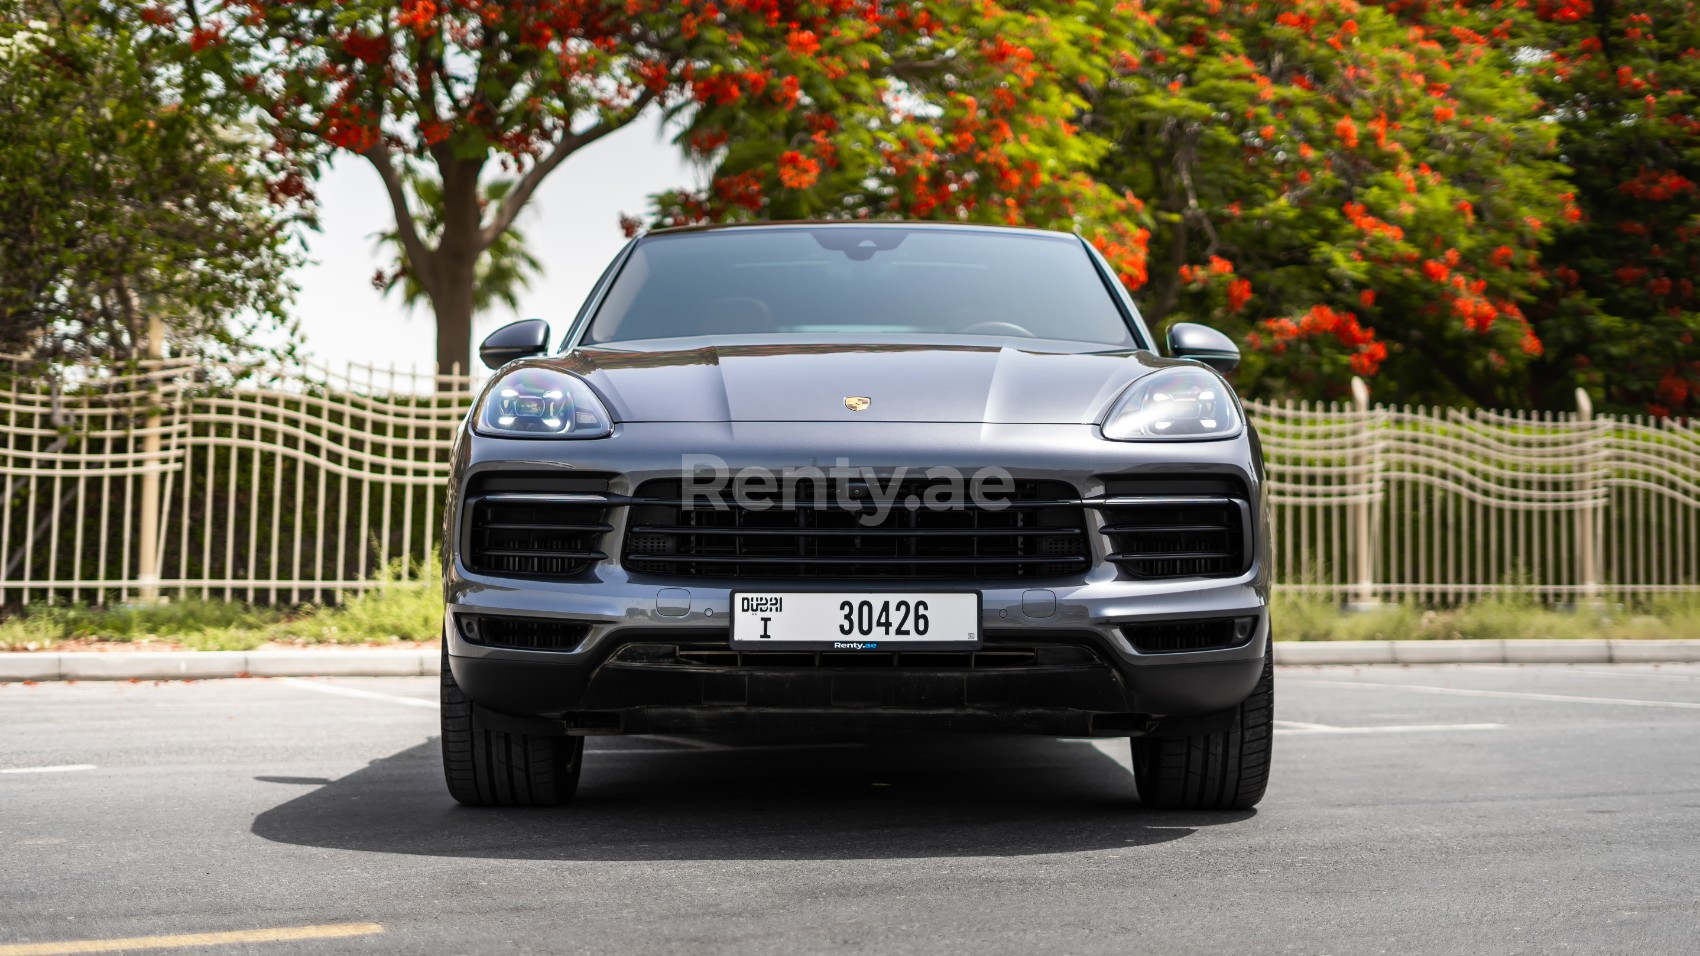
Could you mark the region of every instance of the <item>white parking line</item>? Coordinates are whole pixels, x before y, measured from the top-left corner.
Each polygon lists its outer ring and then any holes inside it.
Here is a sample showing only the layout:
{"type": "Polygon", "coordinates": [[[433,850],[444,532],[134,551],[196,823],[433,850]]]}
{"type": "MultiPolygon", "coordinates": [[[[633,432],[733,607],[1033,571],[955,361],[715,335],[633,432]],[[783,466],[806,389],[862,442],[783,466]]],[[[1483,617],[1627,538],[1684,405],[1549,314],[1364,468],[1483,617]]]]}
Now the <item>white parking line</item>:
{"type": "MultiPolygon", "coordinates": [[[[704,753],[729,750],[752,751],[862,747],[867,745],[858,743],[789,744],[740,746],[723,744],[686,737],[651,735],[651,739],[673,743],[678,749],[644,748],[590,748],[589,752],[595,754],[647,754],[652,755],[690,753],[704,753]]],[[[330,694],[433,709],[439,706],[438,701],[366,690],[301,678],[277,678],[281,682],[304,689],[330,694]]]]}
{"type": "Polygon", "coordinates": [[[248,943],[281,942],[339,938],[384,933],[384,926],[373,923],[352,923],[223,932],[216,932],[108,939],[89,939],[38,943],[0,944],[0,956],[57,956],[61,954],[81,954],[199,947],[226,946],[248,943]]]}
{"type": "Polygon", "coordinates": [[[672,743],[687,748],[705,750],[722,750],[731,748],[727,745],[692,738],[666,735],[650,735],[650,739],[672,743]]]}
{"type": "Polygon", "coordinates": [[[75,764],[71,765],[58,765],[34,767],[8,768],[0,769],[0,774],[21,774],[67,772],[91,770],[96,769],[96,765],[88,764],[75,764]]]}
{"type": "Polygon", "coordinates": [[[1469,689],[1385,682],[1366,682],[1287,677],[1284,682],[1323,686],[1403,690],[1415,692],[1455,696],[1532,700],[1556,702],[1687,709],[1700,709],[1700,702],[1647,700],[1641,699],[1597,697],[1469,689]]]}
{"type": "Polygon", "coordinates": [[[437,709],[440,703],[436,700],[377,692],[301,678],[285,677],[277,679],[283,683],[300,688],[328,694],[381,701],[415,707],[437,709]]]}
{"type": "Polygon", "coordinates": [[[1131,775],[1134,771],[1131,759],[1131,747],[1125,738],[1092,738],[1088,740],[1093,747],[1117,763],[1131,775]]]}
{"type": "MultiPolygon", "coordinates": [[[[1565,675],[1576,674],[1645,680],[1670,681],[1693,683],[1700,680],[1700,673],[1685,674],[1632,669],[1628,670],[1610,669],[1592,669],[1572,667],[1563,671],[1565,675]]],[[[1627,665],[1614,665],[1614,668],[1623,668],[1627,665]]],[[[1484,665],[1498,668],[1504,665],[1484,665]]]]}
{"type": "Polygon", "coordinates": [[[1406,725],[1340,726],[1276,720],[1275,734],[1368,734],[1391,733],[1468,731],[1503,729],[1506,725],[1499,723],[1474,723],[1406,725]]]}

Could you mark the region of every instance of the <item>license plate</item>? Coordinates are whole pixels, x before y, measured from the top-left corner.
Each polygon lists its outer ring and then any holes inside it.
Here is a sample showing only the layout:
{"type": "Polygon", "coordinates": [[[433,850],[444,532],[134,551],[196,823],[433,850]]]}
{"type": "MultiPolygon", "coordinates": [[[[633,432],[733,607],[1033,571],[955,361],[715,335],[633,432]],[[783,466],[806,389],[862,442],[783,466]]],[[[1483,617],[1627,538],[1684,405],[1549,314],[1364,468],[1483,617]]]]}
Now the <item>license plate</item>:
{"type": "Polygon", "coordinates": [[[972,649],[981,645],[979,592],[765,592],[733,592],[732,597],[731,646],[742,650],[777,649],[869,651],[873,650],[972,649]]]}

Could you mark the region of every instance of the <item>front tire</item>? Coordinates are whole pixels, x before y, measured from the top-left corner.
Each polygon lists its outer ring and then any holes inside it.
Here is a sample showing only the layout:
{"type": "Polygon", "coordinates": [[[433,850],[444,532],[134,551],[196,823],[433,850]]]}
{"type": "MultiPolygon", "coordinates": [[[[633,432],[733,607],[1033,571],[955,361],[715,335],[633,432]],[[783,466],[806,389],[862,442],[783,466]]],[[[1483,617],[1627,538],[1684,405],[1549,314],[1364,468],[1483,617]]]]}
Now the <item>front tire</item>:
{"type": "Polygon", "coordinates": [[[581,772],[584,737],[545,736],[496,731],[482,725],[470,700],[461,691],[453,677],[446,648],[443,653],[440,688],[443,762],[447,787],[455,800],[466,806],[558,806],[572,799],[581,772]]]}
{"type": "Polygon", "coordinates": [[[1238,706],[1228,730],[1174,738],[1132,738],[1132,758],[1136,785],[1142,802],[1158,810],[1236,810],[1253,808],[1263,797],[1268,779],[1272,749],[1273,677],[1273,655],[1271,647],[1259,680],[1250,695],[1238,706]]]}

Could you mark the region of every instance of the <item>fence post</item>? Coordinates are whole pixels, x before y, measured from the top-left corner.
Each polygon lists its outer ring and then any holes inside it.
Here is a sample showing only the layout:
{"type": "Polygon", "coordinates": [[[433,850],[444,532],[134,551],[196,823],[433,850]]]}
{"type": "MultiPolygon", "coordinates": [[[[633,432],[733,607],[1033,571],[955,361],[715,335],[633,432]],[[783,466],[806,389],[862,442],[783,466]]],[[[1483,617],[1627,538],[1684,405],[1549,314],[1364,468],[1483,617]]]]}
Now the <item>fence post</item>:
{"type": "Polygon", "coordinates": [[[1357,487],[1352,499],[1351,518],[1353,569],[1351,595],[1347,608],[1354,611],[1374,609],[1379,603],[1375,588],[1373,507],[1375,472],[1373,425],[1369,412],[1370,389],[1361,377],[1354,376],[1350,383],[1353,406],[1359,421],[1358,440],[1353,452],[1350,472],[1357,487]]]}
{"type": "Polygon", "coordinates": [[[1579,506],[1575,513],[1576,579],[1581,588],[1579,606],[1591,608],[1598,607],[1602,561],[1598,531],[1595,477],[1595,467],[1599,442],[1593,424],[1592,400],[1584,388],[1575,389],[1576,419],[1583,427],[1581,431],[1585,442],[1581,476],[1578,482],[1579,506]]]}
{"type": "Polygon", "coordinates": [[[156,603],[160,596],[159,544],[161,503],[161,434],[162,420],[158,411],[163,399],[159,389],[158,364],[154,360],[163,359],[163,320],[155,313],[150,315],[144,357],[150,364],[144,364],[144,373],[149,376],[147,387],[149,407],[144,423],[145,432],[142,444],[142,457],[145,470],[141,476],[139,529],[138,534],[138,598],[141,603],[156,603]]]}

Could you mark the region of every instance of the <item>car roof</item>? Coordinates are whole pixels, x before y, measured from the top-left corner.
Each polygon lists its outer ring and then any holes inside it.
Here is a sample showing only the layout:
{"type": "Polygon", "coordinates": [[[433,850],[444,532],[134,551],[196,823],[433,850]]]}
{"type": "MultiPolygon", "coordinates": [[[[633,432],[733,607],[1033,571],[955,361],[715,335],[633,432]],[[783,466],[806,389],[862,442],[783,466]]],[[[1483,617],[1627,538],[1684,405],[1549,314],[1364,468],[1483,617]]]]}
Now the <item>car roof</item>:
{"type": "Polygon", "coordinates": [[[1031,236],[1035,234],[1065,238],[1079,238],[1075,233],[1059,230],[948,221],[892,220],[777,220],[731,223],[699,224],[650,230],[644,233],[643,237],[737,230],[844,228],[875,229],[892,228],[1022,234],[1031,236]]]}

